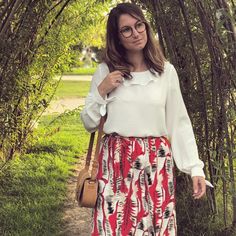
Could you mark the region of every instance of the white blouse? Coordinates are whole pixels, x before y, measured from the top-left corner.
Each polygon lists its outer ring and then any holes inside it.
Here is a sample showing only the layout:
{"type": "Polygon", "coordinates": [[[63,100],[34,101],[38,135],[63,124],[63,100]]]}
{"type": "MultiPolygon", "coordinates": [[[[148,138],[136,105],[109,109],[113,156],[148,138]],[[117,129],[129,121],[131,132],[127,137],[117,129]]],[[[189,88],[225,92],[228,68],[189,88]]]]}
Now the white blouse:
{"type": "MultiPolygon", "coordinates": [[[[109,72],[108,66],[104,63],[99,64],[97,69],[93,76],[90,91],[85,101],[85,106],[81,113],[81,118],[86,129],[90,132],[95,131],[98,127],[101,117],[107,113],[107,117],[103,129],[104,133],[109,134],[114,132],[126,137],[132,136],[139,137],[155,136],[153,137],[166,136],[170,141],[174,160],[178,169],[183,172],[193,176],[205,176],[203,169],[204,163],[199,159],[197,147],[193,131],[192,125],[185,106],[180,89],[178,75],[173,65],[169,62],[165,62],[164,71],[161,76],[157,72],[154,76],[149,70],[141,72],[130,72],[133,77],[131,80],[123,80],[122,84],[111,92],[108,98],[103,99],[99,93],[97,87],[109,72]]],[[[205,180],[207,185],[213,187],[209,181],[205,180]]]]}

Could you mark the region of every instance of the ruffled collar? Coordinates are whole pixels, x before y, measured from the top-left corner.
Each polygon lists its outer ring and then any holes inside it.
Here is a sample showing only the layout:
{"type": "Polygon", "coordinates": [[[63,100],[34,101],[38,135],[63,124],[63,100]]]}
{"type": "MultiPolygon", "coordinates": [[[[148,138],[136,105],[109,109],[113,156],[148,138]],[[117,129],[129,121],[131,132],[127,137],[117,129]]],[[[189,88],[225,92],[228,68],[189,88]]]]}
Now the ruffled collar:
{"type": "Polygon", "coordinates": [[[133,77],[132,79],[128,80],[123,80],[123,84],[124,86],[139,85],[144,85],[144,86],[148,84],[153,81],[158,81],[156,80],[160,77],[158,73],[156,71],[154,76],[149,70],[145,70],[147,71],[137,72],[131,72],[131,74],[133,77]]]}

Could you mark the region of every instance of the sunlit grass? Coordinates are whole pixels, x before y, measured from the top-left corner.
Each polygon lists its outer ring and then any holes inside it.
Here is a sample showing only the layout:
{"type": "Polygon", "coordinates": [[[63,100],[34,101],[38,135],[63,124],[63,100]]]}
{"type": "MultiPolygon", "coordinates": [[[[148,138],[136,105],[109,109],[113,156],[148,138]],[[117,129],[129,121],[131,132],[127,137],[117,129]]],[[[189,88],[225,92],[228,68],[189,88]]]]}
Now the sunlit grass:
{"type": "Polygon", "coordinates": [[[62,97],[71,98],[83,98],[87,96],[89,88],[90,88],[90,81],[68,81],[62,80],[64,81],[60,81],[60,83],[55,94],[55,97],[53,98],[64,98],[62,97]]]}
{"type": "Polygon", "coordinates": [[[80,120],[79,114],[75,113],[62,119],[55,120],[50,126],[48,126],[55,117],[49,116],[44,116],[41,120],[37,133],[39,133],[39,138],[31,148],[25,155],[10,162],[0,174],[0,235],[17,235],[21,236],[36,235],[58,235],[60,228],[62,216],[62,209],[66,194],[66,181],[71,174],[74,164],[78,161],[78,157],[83,155],[88,144],[88,134],[84,129],[80,120]]]}
{"type": "Polygon", "coordinates": [[[93,68],[71,68],[71,71],[67,72],[62,73],[65,75],[93,75],[96,69],[96,67],[91,67],[93,68]]]}

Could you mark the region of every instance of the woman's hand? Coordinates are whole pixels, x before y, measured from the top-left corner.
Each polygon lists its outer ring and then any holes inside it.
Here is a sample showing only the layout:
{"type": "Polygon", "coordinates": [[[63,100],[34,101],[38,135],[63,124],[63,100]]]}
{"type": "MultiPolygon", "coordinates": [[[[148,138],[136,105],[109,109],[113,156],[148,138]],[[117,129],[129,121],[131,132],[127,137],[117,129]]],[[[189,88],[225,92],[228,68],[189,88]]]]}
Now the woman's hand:
{"type": "Polygon", "coordinates": [[[194,199],[198,199],[202,197],[206,192],[206,187],[205,178],[201,176],[194,176],[192,177],[193,185],[193,195],[194,199]]]}
{"type": "Polygon", "coordinates": [[[122,83],[123,79],[123,73],[119,71],[114,71],[110,73],[109,73],[101,83],[99,84],[98,89],[99,92],[102,97],[105,98],[106,94],[110,93],[113,89],[117,88],[122,83]]]}

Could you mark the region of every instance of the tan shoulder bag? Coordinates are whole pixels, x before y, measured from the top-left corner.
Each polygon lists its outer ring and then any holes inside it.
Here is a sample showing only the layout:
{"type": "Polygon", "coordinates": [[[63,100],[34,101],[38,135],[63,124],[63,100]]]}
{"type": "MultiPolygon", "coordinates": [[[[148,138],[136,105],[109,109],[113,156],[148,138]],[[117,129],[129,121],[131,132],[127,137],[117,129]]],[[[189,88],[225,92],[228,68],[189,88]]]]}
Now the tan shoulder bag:
{"type": "Polygon", "coordinates": [[[99,160],[98,160],[100,148],[101,141],[103,130],[103,126],[105,121],[105,117],[101,117],[101,120],[99,125],[97,141],[96,145],[95,154],[93,159],[93,163],[91,173],[89,170],[92,153],[93,146],[95,134],[95,132],[91,133],[88,151],[87,153],[85,167],[80,171],[77,179],[76,194],[76,199],[80,207],[94,208],[96,204],[98,192],[98,182],[96,178],[98,168],[98,164],[99,160]]]}

